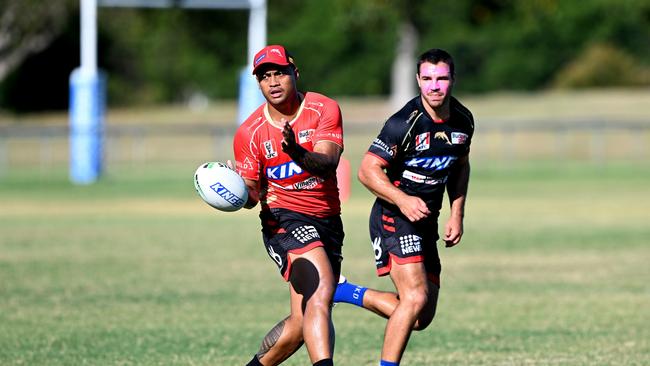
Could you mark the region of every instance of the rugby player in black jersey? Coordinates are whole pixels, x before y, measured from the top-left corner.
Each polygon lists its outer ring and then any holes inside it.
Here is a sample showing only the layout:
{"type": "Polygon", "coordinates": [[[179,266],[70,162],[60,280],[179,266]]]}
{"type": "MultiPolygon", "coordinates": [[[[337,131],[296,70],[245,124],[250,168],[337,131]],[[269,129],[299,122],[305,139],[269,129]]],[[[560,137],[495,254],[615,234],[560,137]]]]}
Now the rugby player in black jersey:
{"type": "Polygon", "coordinates": [[[379,291],[352,284],[342,277],[333,301],[351,303],[368,309],[388,319],[385,330],[380,366],[398,366],[412,330],[423,330],[430,324],[435,314],[440,284],[441,267],[436,242],[439,238],[438,219],[445,189],[450,201],[450,216],[441,232],[447,247],[452,247],[460,242],[463,232],[464,209],[470,173],[469,152],[474,129],[473,116],[452,94],[455,79],[453,59],[445,50],[431,48],[418,58],[416,76],[420,93],[386,121],[380,133],[372,143],[359,168],[358,179],[377,197],[370,214],[370,234],[378,276],[390,275],[397,293],[379,291]]]}

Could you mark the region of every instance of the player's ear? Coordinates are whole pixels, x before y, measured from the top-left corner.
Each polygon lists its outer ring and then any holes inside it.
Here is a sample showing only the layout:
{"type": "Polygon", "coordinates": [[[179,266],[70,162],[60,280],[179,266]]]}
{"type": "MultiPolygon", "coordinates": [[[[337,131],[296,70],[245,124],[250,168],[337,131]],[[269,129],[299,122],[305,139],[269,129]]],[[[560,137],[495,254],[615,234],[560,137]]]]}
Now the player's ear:
{"type": "Polygon", "coordinates": [[[292,68],[294,69],[293,72],[294,70],[295,79],[298,80],[299,78],[299,69],[296,67],[292,68]]]}

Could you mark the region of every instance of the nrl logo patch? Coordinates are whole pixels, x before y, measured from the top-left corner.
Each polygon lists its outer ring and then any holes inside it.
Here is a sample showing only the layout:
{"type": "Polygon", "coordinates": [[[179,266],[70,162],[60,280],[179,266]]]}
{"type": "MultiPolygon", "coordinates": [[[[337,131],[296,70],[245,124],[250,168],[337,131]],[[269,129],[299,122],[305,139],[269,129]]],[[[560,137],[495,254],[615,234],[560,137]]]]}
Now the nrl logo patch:
{"type": "Polygon", "coordinates": [[[278,156],[277,150],[276,149],[274,140],[268,140],[263,142],[263,147],[265,154],[266,159],[269,159],[274,158],[278,156]]]}
{"type": "Polygon", "coordinates": [[[452,144],[448,137],[444,132],[440,131],[441,132],[436,132],[434,136],[434,139],[438,140],[442,140],[444,141],[446,145],[452,145],[452,144]]]}
{"type": "Polygon", "coordinates": [[[415,147],[416,151],[421,151],[428,150],[430,147],[430,134],[431,133],[428,132],[417,135],[416,134],[415,142],[416,146],[415,147]]]}

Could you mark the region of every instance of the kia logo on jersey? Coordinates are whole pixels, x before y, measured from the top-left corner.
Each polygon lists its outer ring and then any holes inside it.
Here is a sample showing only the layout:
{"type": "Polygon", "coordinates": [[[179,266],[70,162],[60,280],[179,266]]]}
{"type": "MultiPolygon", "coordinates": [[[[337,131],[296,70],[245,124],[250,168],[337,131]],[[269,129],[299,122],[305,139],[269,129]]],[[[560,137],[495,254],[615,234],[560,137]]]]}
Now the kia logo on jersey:
{"type": "Polygon", "coordinates": [[[266,167],[266,173],[267,177],[272,180],[280,180],[292,177],[292,176],[302,174],[304,170],[294,162],[290,161],[277,166],[266,167]]]}
{"type": "Polygon", "coordinates": [[[421,151],[428,150],[430,147],[430,132],[426,132],[418,135],[417,134],[415,140],[416,148],[415,146],[416,151],[421,151]]]}
{"type": "Polygon", "coordinates": [[[275,141],[273,140],[268,140],[263,142],[263,146],[265,154],[266,159],[269,159],[277,157],[278,155],[275,145],[275,141]]]}
{"type": "Polygon", "coordinates": [[[427,170],[433,171],[437,171],[448,168],[458,157],[452,156],[435,156],[437,157],[419,158],[413,158],[405,162],[406,166],[423,168],[427,170]]]}

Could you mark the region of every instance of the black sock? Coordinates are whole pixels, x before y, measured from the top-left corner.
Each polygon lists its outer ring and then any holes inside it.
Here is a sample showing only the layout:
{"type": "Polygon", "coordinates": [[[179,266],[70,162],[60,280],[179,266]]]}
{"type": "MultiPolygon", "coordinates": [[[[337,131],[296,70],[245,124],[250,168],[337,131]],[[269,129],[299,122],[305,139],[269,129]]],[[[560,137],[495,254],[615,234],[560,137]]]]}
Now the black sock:
{"type": "Polygon", "coordinates": [[[330,358],[326,359],[323,359],[313,364],[313,366],[334,366],[333,360],[330,358]]]}
{"type": "Polygon", "coordinates": [[[252,359],[246,366],[265,366],[260,363],[260,362],[257,355],[254,355],[254,357],[252,359]]]}

